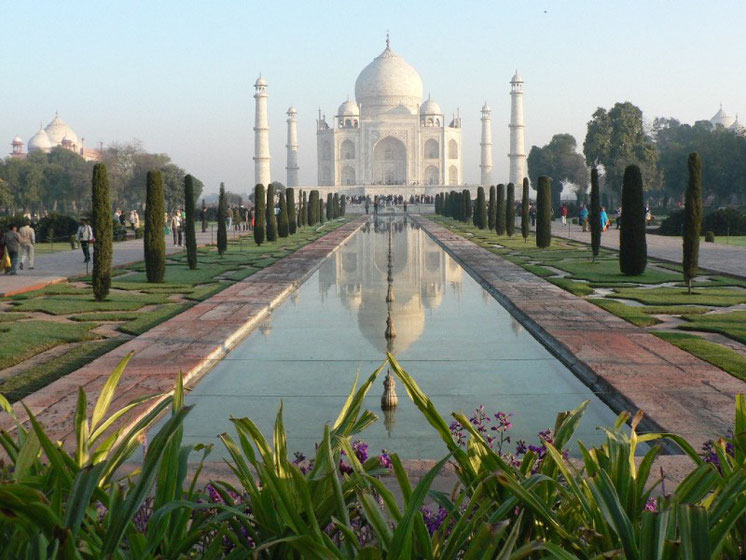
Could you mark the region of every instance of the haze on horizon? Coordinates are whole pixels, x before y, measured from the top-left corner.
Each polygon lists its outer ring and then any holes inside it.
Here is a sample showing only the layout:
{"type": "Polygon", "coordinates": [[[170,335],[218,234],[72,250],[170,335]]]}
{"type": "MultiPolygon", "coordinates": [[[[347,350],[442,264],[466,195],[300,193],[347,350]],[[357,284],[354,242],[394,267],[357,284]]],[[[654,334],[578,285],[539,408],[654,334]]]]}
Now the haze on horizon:
{"type": "Polygon", "coordinates": [[[3,3],[0,25],[0,62],[4,84],[0,92],[2,158],[10,152],[10,140],[18,134],[25,142],[57,112],[91,146],[140,139],[147,151],[168,153],[174,162],[204,181],[206,193],[216,192],[221,180],[231,192],[245,193],[253,184],[253,84],[261,71],[269,83],[270,136],[273,180],[285,181],[286,110],[292,103],[298,111],[300,180],[303,185],[316,185],[316,120],[319,108],[330,118],[348,95],[353,98],[356,75],[385,47],[385,32],[391,31],[391,47],[419,72],[425,88],[449,116],[459,108],[463,121],[464,179],[471,184],[479,180],[480,109],[485,100],[492,108],[494,180],[506,180],[508,171],[509,79],[517,68],[525,80],[526,149],[547,143],[555,133],[573,133],[582,149],[586,124],[595,109],[627,100],[641,107],[648,122],[660,115],[691,123],[712,117],[721,102],[728,113],[746,120],[746,38],[738,30],[746,18],[746,3],[737,1],[600,3],[587,1],[561,4],[547,1],[514,3],[459,3],[455,13],[450,2],[370,3],[218,2],[214,3],[142,2],[3,3]]]}

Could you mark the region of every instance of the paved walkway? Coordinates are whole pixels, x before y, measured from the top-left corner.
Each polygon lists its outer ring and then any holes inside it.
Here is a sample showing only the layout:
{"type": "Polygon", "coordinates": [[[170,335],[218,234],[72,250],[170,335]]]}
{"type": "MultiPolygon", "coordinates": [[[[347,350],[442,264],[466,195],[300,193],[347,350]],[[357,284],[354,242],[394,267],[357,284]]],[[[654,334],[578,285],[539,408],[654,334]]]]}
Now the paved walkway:
{"type": "MultiPolygon", "coordinates": [[[[700,242],[699,264],[701,268],[733,276],[746,277],[746,247],[713,243],[700,242]]],[[[648,255],[655,258],[675,263],[682,263],[682,238],[677,236],[665,236],[653,234],[647,234],[648,255]]],[[[562,227],[560,221],[554,221],[552,225],[552,235],[568,238],[590,244],[590,232],[582,232],[582,226],[574,225],[562,227]]],[[[619,250],[619,230],[611,229],[607,232],[602,234],[601,243],[603,247],[615,250],[619,250]]]]}
{"type": "Polygon", "coordinates": [[[418,217],[419,221],[427,232],[442,246],[565,364],[615,410],[644,411],[647,418],[641,426],[645,431],[672,431],[685,436],[696,448],[708,439],[726,434],[733,425],[735,394],[746,393],[746,383],[596,306],[540,278],[518,266],[423,217],[418,217]]]}
{"type": "MultiPolygon", "coordinates": [[[[135,398],[172,391],[178,373],[183,372],[185,385],[191,385],[255,328],[268,313],[278,305],[317,269],[325,259],[350,237],[364,222],[366,218],[361,217],[353,220],[245,279],[122,345],[87,365],[23,399],[24,403],[46,428],[52,441],[64,441],[71,450],[74,446],[73,424],[78,386],[86,391],[91,409],[107,378],[119,362],[131,352],[135,353],[124,372],[110,410],[118,410],[135,398]]],[[[0,416],[0,429],[10,430],[15,426],[8,414],[0,416]]],[[[25,422],[29,419],[20,402],[13,407],[20,420],[25,422]]],[[[149,407],[141,406],[136,411],[137,417],[131,416],[126,420],[133,422],[147,413],[149,407]]]]}
{"type": "MultiPolygon", "coordinates": [[[[36,256],[34,270],[18,270],[18,274],[14,276],[0,274],[0,296],[12,295],[41,288],[47,285],[64,281],[71,277],[86,275],[86,270],[81,249],[74,249],[36,256]]],[[[113,266],[122,266],[143,260],[143,239],[133,239],[114,243],[113,266]]],[[[205,245],[211,243],[216,237],[216,232],[209,229],[204,234],[198,229],[196,236],[198,245],[205,245]]],[[[184,247],[173,247],[172,236],[167,236],[166,243],[166,253],[171,254],[186,250],[184,247]]],[[[230,231],[229,239],[238,233],[230,231]]]]}

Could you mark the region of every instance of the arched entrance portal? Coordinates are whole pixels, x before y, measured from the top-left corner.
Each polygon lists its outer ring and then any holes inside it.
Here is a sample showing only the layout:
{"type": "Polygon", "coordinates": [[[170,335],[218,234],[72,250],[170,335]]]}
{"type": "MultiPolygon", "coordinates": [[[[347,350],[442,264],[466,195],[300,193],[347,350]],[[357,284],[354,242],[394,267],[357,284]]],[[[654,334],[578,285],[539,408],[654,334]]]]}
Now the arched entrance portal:
{"type": "Polygon", "coordinates": [[[379,141],[374,147],[373,156],[373,181],[377,184],[406,184],[407,180],[406,173],[406,148],[402,141],[395,138],[388,136],[379,141]]]}

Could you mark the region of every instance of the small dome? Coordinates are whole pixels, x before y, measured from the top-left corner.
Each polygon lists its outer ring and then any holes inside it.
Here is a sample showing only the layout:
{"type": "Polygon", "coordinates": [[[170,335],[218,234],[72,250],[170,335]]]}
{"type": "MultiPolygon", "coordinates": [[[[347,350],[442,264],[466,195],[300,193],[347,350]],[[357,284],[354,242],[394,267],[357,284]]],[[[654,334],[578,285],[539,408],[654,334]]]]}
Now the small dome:
{"type": "Polygon", "coordinates": [[[511,79],[511,83],[523,83],[523,79],[522,78],[519,74],[517,70],[516,71],[512,78],[511,79]]]}
{"type": "Polygon", "coordinates": [[[255,83],[255,87],[261,86],[265,86],[266,87],[268,85],[266,79],[260,75],[258,79],[257,79],[255,83]]]}
{"type": "Polygon", "coordinates": [[[23,145],[23,140],[18,136],[17,136],[13,139],[12,144],[13,146],[23,145]]]}
{"type": "Polygon", "coordinates": [[[728,128],[734,123],[734,119],[724,112],[721,104],[719,111],[709,120],[714,126],[721,125],[726,128],[728,128]]]}
{"type": "Polygon", "coordinates": [[[481,110],[483,112],[491,112],[491,108],[486,104],[486,101],[481,110]]]}
{"type": "Polygon", "coordinates": [[[48,152],[53,146],[53,145],[48,135],[42,127],[28,142],[28,152],[43,151],[48,152]]]}
{"type": "Polygon", "coordinates": [[[67,123],[62,120],[57,114],[54,119],[44,128],[53,146],[60,145],[62,140],[66,138],[76,145],[79,144],[77,135],[70,127],[67,123]]]}
{"type": "Polygon", "coordinates": [[[289,115],[296,115],[297,113],[297,111],[294,106],[291,105],[288,109],[286,114],[289,115]]]}
{"type": "Polygon", "coordinates": [[[738,115],[736,115],[736,117],[733,123],[729,128],[729,130],[736,132],[738,134],[742,135],[746,134],[746,127],[740,123],[738,119],[738,115]]]}
{"type": "Polygon", "coordinates": [[[443,115],[442,111],[438,103],[428,97],[428,99],[424,102],[420,108],[420,115],[443,115]]]}
{"type": "Polygon", "coordinates": [[[338,111],[338,116],[359,116],[359,108],[356,103],[348,99],[339,106],[338,111]]]}

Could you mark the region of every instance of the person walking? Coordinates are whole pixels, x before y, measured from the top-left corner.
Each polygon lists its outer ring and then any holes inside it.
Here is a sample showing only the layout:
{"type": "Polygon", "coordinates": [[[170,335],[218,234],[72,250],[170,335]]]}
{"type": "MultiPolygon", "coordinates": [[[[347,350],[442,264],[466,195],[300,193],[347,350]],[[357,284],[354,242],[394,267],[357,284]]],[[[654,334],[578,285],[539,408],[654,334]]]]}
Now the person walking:
{"type": "Polygon", "coordinates": [[[567,222],[568,208],[566,204],[562,204],[561,209],[560,207],[561,221],[563,226],[567,226],[567,222]]]}
{"type": "Polygon", "coordinates": [[[178,208],[172,215],[170,224],[170,228],[173,236],[173,246],[176,247],[181,244],[181,235],[180,231],[181,223],[181,217],[178,208]]]}
{"type": "Polygon", "coordinates": [[[532,202],[531,204],[530,202],[529,209],[529,214],[531,225],[531,227],[535,227],[536,223],[536,209],[532,202]]]}
{"type": "Polygon", "coordinates": [[[20,269],[23,270],[25,260],[28,269],[34,269],[35,239],[35,232],[31,225],[31,220],[27,219],[24,226],[18,231],[21,239],[21,250],[20,269]]]}
{"type": "Polygon", "coordinates": [[[6,274],[15,275],[17,274],[16,270],[19,252],[21,245],[21,238],[17,230],[18,229],[16,224],[10,224],[8,230],[3,237],[3,244],[10,260],[10,268],[5,271],[6,274]]]}
{"type": "Polygon", "coordinates": [[[76,237],[80,243],[81,248],[84,256],[84,263],[90,262],[90,252],[89,247],[90,243],[94,242],[93,233],[91,226],[88,223],[86,219],[81,219],[79,227],[76,234],[76,237]]]}
{"type": "Polygon", "coordinates": [[[137,210],[134,210],[134,228],[132,229],[136,230],[139,228],[140,224],[140,219],[137,210]]]}
{"type": "Polygon", "coordinates": [[[580,210],[579,217],[583,232],[588,232],[588,221],[589,213],[587,208],[584,204],[580,210]]]}
{"type": "Polygon", "coordinates": [[[622,209],[621,207],[617,207],[615,211],[615,215],[616,229],[620,229],[622,217],[622,209]]]}
{"type": "Polygon", "coordinates": [[[605,207],[601,207],[600,213],[600,217],[601,227],[602,231],[605,232],[608,230],[608,226],[610,225],[610,221],[606,212],[605,207]]]}
{"type": "Polygon", "coordinates": [[[207,230],[207,207],[203,204],[203,205],[201,209],[200,216],[202,227],[202,231],[204,234],[207,230]]]}

